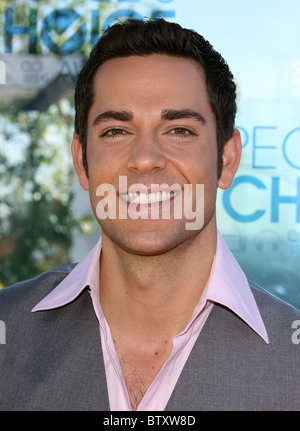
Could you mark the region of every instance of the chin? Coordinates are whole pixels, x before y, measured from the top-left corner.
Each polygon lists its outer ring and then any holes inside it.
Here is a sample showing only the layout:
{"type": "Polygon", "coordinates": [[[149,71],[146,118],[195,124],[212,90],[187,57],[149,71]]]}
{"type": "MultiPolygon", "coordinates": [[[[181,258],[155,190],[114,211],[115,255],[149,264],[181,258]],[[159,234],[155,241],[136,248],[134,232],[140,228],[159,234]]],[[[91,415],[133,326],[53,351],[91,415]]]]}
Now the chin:
{"type": "Polygon", "coordinates": [[[119,247],[123,250],[131,254],[143,256],[156,256],[161,255],[179,247],[184,244],[187,243],[197,235],[197,231],[187,231],[184,226],[171,226],[158,229],[148,229],[138,226],[133,230],[121,229],[120,227],[112,229],[107,229],[108,226],[102,225],[103,238],[104,236],[105,238],[103,242],[109,241],[113,245],[119,247]]]}

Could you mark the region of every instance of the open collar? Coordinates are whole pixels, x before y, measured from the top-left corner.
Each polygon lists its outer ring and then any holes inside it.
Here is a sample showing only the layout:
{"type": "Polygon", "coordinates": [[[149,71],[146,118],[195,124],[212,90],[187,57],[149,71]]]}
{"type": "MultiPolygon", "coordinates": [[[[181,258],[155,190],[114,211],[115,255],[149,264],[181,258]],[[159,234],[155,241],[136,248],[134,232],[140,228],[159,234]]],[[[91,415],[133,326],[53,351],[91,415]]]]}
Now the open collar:
{"type": "MultiPolygon", "coordinates": [[[[221,304],[230,309],[242,319],[267,343],[269,342],[266,329],[247,279],[245,275],[226,244],[220,233],[218,232],[216,253],[212,267],[211,273],[198,305],[203,304],[203,300],[207,300],[221,304]]],[[[54,309],[67,304],[75,299],[83,290],[87,286],[97,292],[99,288],[99,263],[102,244],[101,237],[98,242],[81,262],[77,264],[74,268],[57,287],[33,308],[31,312],[54,309]]],[[[197,314],[197,306],[194,313],[197,314]]]]}

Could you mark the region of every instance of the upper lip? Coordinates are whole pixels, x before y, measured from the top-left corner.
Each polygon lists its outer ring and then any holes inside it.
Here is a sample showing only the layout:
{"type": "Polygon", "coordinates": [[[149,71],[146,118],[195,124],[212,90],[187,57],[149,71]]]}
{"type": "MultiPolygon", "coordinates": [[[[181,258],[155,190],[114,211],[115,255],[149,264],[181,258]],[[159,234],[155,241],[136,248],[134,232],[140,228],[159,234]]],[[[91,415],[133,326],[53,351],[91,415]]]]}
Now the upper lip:
{"type": "MultiPolygon", "coordinates": [[[[172,184],[170,187],[169,185],[165,183],[161,184],[151,184],[150,186],[142,184],[137,183],[128,187],[127,194],[130,193],[145,193],[147,194],[161,192],[169,192],[171,191],[176,192],[180,192],[182,191],[182,187],[178,184],[172,184]]],[[[126,193],[122,191],[120,194],[124,194],[126,193]]]]}

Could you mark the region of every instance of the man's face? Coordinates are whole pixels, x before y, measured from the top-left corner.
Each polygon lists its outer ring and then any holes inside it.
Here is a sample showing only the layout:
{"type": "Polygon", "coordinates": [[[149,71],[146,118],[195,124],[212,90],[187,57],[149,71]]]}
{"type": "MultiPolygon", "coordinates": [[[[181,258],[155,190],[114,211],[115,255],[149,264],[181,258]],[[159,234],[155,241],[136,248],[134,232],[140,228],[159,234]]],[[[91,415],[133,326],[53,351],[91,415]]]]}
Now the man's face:
{"type": "MultiPolygon", "coordinates": [[[[136,254],[158,254],[190,241],[202,232],[212,233],[215,228],[215,205],[218,182],[217,163],[216,122],[209,102],[206,89],[204,72],[194,60],[154,54],[147,57],[135,56],[110,60],[103,64],[96,73],[94,84],[95,99],[88,116],[87,146],[88,178],[83,169],[77,170],[82,187],[89,191],[93,211],[97,215],[97,206],[101,197],[97,196],[97,188],[102,184],[110,184],[116,189],[116,219],[99,220],[102,230],[104,240],[136,254]],[[174,218],[174,207],[178,199],[184,202],[185,184],[193,187],[193,209],[196,208],[195,184],[204,184],[204,223],[201,229],[187,230],[184,210],[181,218],[174,218]],[[177,193],[165,194],[166,201],[155,202],[161,199],[161,195],[148,195],[156,188],[152,185],[163,185],[171,186],[176,184],[177,193]],[[120,205],[124,215],[130,206],[144,216],[135,220],[129,216],[125,219],[119,219],[120,205]],[[143,194],[125,194],[137,184],[143,184],[143,194]],[[167,205],[170,207],[170,218],[161,218],[162,207],[167,205]],[[127,191],[120,190],[120,177],[126,177],[127,191]]],[[[80,157],[81,146],[77,145],[75,152],[80,157]]]]}

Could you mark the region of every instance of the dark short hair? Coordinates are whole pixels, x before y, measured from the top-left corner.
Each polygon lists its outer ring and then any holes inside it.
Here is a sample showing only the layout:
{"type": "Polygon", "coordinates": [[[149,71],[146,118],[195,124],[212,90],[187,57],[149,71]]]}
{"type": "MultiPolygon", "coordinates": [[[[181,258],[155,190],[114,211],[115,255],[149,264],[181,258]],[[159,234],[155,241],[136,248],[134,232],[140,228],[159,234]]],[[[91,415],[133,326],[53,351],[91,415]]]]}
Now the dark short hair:
{"type": "Polygon", "coordinates": [[[87,137],[87,121],[89,112],[94,100],[94,77],[99,67],[107,60],[120,57],[128,57],[133,55],[144,56],[154,54],[162,54],[196,60],[205,71],[207,91],[211,107],[216,119],[218,155],[218,176],[222,172],[222,156],[224,145],[233,134],[236,111],[236,87],[233,76],[227,64],[223,58],[206,39],[193,30],[182,28],[179,24],[166,21],[160,17],[159,19],[146,21],[134,19],[129,19],[122,23],[118,22],[107,29],[94,46],[87,61],[79,74],[75,90],[75,131],[79,137],[82,147],[84,167],[88,175],[88,170],[86,153],[87,137]]]}

